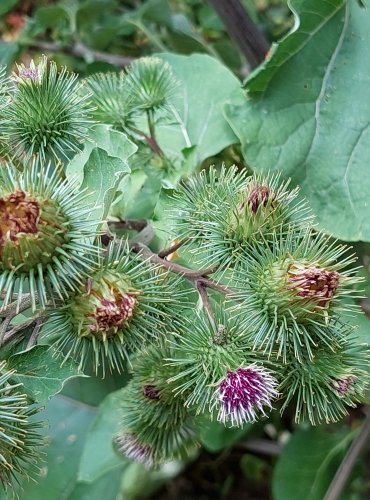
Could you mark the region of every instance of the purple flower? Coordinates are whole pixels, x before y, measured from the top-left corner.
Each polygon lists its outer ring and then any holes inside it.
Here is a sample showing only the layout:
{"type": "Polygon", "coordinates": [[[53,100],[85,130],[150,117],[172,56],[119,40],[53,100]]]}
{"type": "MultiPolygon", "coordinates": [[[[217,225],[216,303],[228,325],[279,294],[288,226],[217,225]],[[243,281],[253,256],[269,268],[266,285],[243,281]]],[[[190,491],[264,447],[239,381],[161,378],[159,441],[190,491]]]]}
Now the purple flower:
{"type": "Polygon", "coordinates": [[[19,73],[19,75],[21,78],[28,79],[28,78],[32,80],[33,81],[38,81],[40,77],[39,73],[38,68],[34,68],[30,67],[31,68],[22,68],[19,73]]]}
{"type": "Polygon", "coordinates": [[[157,387],[153,384],[145,384],[143,387],[143,395],[147,398],[153,400],[159,400],[160,398],[160,393],[157,387]]]}
{"type": "Polygon", "coordinates": [[[128,458],[134,460],[143,464],[148,468],[152,467],[154,463],[151,447],[147,445],[140,443],[135,434],[128,432],[119,434],[116,438],[116,443],[117,441],[119,451],[123,454],[128,458]]]}
{"type": "Polygon", "coordinates": [[[276,389],[277,381],[272,377],[268,371],[263,368],[253,364],[248,367],[240,368],[234,371],[227,371],[227,375],[221,382],[216,392],[217,398],[220,404],[218,420],[224,423],[231,421],[232,425],[242,426],[245,422],[254,422],[256,418],[257,409],[264,415],[263,405],[271,408],[271,400],[277,397],[278,393],[276,389]]]}
{"type": "Polygon", "coordinates": [[[268,187],[264,186],[257,186],[252,189],[249,195],[248,204],[254,214],[256,214],[258,210],[261,205],[265,207],[270,199],[273,198],[268,187]]]}
{"type": "Polygon", "coordinates": [[[333,384],[335,389],[340,396],[344,396],[348,394],[351,390],[356,381],[356,377],[352,375],[345,377],[344,378],[335,380],[333,384]]]}

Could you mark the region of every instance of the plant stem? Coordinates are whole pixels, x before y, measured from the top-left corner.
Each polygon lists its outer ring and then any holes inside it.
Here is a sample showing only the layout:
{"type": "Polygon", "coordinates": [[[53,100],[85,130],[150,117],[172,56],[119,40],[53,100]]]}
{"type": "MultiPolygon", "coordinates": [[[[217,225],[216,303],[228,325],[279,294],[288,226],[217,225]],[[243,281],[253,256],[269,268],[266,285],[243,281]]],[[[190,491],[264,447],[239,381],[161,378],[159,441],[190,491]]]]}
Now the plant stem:
{"type": "Polygon", "coordinates": [[[254,68],[260,64],[264,59],[269,47],[268,42],[253,21],[245,9],[240,0],[208,0],[219,16],[225,25],[230,36],[241,52],[246,58],[251,67],[254,68]]]}
{"type": "Polygon", "coordinates": [[[363,449],[368,442],[370,435],[370,408],[366,406],[365,414],[366,412],[366,418],[359,433],[352,443],[341,464],[336,473],[324,498],[324,500],[335,500],[339,499],[351,473],[363,449]]]}
{"type": "Polygon", "coordinates": [[[208,295],[206,287],[202,281],[198,280],[197,283],[197,290],[202,301],[203,306],[206,312],[211,323],[211,324],[215,326],[215,319],[214,314],[208,295]]]}
{"type": "Polygon", "coordinates": [[[140,137],[142,137],[152,150],[153,152],[159,156],[164,156],[163,152],[157,142],[155,138],[156,137],[149,136],[142,131],[131,125],[130,124],[127,128],[132,132],[140,137]]]}
{"type": "Polygon", "coordinates": [[[225,295],[234,295],[235,291],[231,288],[227,287],[208,277],[208,275],[216,271],[217,268],[214,267],[206,269],[197,270],[193,270],[162,258],[153,252],[146,246],[141,243],[135,243],[131,245],[132,250],[138,252],[146,259],[154,263],[166,268],[173,273],[180,274],[194,285],[198,290],[199,284],[206,288],[211,288],[225,295]]]}
{"type": "Polygon", "coordinates": [[[187,242],[187,239],[183,239],[172,245],[169,248],[165,249],[158,253],[158,256],[161,258],[165,258],[175,252],[183,245],[187,242]]]}
{"type": "Polygon", "coordinates": [[[130,64],[135,58],[106,53],[90,49],[80,42],[77,41],[73,46],[62,46],[51,42],[45,41],[29,40],[27,43],[30,48],[38,49],[47,52],[60,52],[73,55],[77,57],[86,58],[90,58],[99,61],[105,62],[120,67],[124,67],[130,64]]]}
{"type": "MultiPolygon", "coordinates": [[[[0,310],[0,318],[10,317],[11,319],[21,312],[22,312],[31,307],[33,302],[30,294],[26,294],[19,303],[18,299],[14,301],[5,307],[0,310]]],[[[38,296],[34,297],[35,302],[37,302],[38,296]]]]}

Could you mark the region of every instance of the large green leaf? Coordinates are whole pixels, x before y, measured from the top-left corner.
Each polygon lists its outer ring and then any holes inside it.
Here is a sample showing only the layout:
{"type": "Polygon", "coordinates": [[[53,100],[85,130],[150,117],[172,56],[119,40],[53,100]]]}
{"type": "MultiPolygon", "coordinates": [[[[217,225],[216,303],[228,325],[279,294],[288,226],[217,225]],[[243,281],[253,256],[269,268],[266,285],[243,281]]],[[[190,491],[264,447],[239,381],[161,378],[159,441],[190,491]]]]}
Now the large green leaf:
{"type": "Polygon", "coordinates": [[[120,390],[108,395],[98,409],[96,417],[92,423],[87,436],[85,446],[82,455],[78,475],[79,480],[85,482],[93,482],[112,469],[119,467],[122,468],[126,463],[120,458],[113,448],[113,436],[118,432],[122,418],[121,410],[122,402],[122,391],[120,390]]]}
{"type": "Polygon", "coordinates": [[[234,131],[240,139],[246,161],[256,171],[281,171],[285,177],[292,177],[294,183],[302,186],[302,194],[307,197],[318,219],[320,226],[329,233],[346,240],[370,240],[370,184],[367,171],[370,142],[370,67],[366,62],[370,55],[370,11],[360,7],[358,2],[341,0],[291,0],[291,6],[296,15],[295,29],[274,48],[268,60],[252,74],[246,83],[247,97],[236,97],[231,105],[226,106],[226,115],[234,131]]]}
{"type": "Polygon", "coordinates": [[[285,447],[275,467],[273,479],[273,495],[275,500],[318,500],[323,498],[347,447],[353,438],[353,433],[343,433],[337,429],[333,432],[329,432],[323,427],[310,427],[306,429],[300,429],[294,433],[285,447]]]}
{"type": "Polygon", "coordinates": [[[69,380],[84,375],[78,370],[78,366],[74,361],[69,359],[61,366],[61,359],[55,356],[55,351],[47,346],[35,346],[32,349],[15,354],[9,357],[7,361],[8,367],[16,370],[16,374],[11,378],[14,382],[23,384],[22,391],[26,393],[32,400],[45,405],[49,399],[56,394],[61,391],[65,383],[69,380]]]}
{"type": "Polygon", "coordinates": [[[77,484],[77,477],[78,465],[84,442],[89,426],[95,415],[95,409],[63,396],[55,396],[48,404],[44,411],[38,415],[38,418],[47,420],[50,426],[46,431],[46,440],[48,444],[46,450],[46,460],[42,467],[40,476],[37,483],[23,482],[20,498],[30,500],[67,500],[74,497],[73,492],[77,484]]]}
{"type": "Polygon", "coordinates": [[[196,160],[200,162],[205,159],[216,154],[231,144],[238,142],[236,137],[223,115],[223,106],[233,93],[243,95],[240,82],[223,64],[208,55],[200,54],[195,54],[188,56],[173,54],[158,54],[161,58],[167,61],[172,67],[173,71],[179,82],[179,88],[177,94],[172,103],[176,115],[170,124],[165,122],[158,127],[158,141],[166,154],[176,157],[180,156],[183,149],[196,145],[196,160]]]}

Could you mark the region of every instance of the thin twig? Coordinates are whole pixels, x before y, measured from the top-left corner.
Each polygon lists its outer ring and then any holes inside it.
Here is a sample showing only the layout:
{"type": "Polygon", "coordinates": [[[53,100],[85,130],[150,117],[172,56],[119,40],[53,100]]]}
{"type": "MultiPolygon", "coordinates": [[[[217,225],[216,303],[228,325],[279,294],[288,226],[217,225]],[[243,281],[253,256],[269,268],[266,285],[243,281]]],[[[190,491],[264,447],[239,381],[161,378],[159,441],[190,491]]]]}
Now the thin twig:
{"type": "Polygon", "coordinates": [[[44,323],[45,319],[45,316],[41,316],[37,318],[36,323],[31,335],[27,344],[27,349],[29,349],[35,345],[37,344],[38,335],[39,335],[41,328],[44,323]]]}
{"type": "Polygon", "coordinates": [[[44,41],[31,40],[27,42],[29,47],[41,50],[47,52],[60,52],[72,55],[86,59],[92,59],[96,61],[106,62],[119,67],[123,67],[127,66],[133,62],[135,58],[107,53],[93,50],[78,41],[73,46],[63,46],[52,42],[44,41]]]}
{"type": "Polygon", "coordinates": [[[41,316],[37,316],[29,319],[20,324],[13,327],[13,328],[6,332],[6,334],[1,345],[1,347],[3,347],[8,343],[15,337],[20,334],[21,331],[23,337],[25,334],[25,330],[31,326],[36,322],[37,322],[40,317],[41,316]]]}
{"type": "Polygon", "coordinates": [[[110,221],[109,220],[109,225],[113,225],[116,229],[124,229],[140,231],[144,229],[148,224],[148,221],[144,219],[139,219],[135,220],[129,219],[131,220],[110,221]]]}
{"type": "Polygon", "coordinates": [[[131,247],[133,250],[139,253],[145,258],[149,260],[153,263],[164,267],[174,273],[181,274],[184,278],[193,283],[197,290],[200,283],[205,287],[211,288],[225,295],[234,295],[235,291],[232,289],[218,283],[214,280],[208,277],[208,275],[214,273],[217,269],[217,267],[208,268],[208,269],[193,270],[168,260],[163,259],[153,252],[146,246],[141,243],[134,243],[131,247]]]}
{"type": "MultiPolygon", "coordinates": [[[[12,302],[8,305],[0,310],[0,318],[9,317],[13,318],[18,314],[26,310],[32,306],[33,302],[32,297],[31,299],[31,294],[26,294],[19,303],[18,299],[12,302]]],[[[33,294],[35,303],[38,301],[38,297],[33,294]]]]}
{"type": "Polygon", "coordinates": [[[245,441],[241,441],[243,442],[238,443],[237,447],[245,449],[253,452],[271,456],[277,456],[281,454],[283,447],[279,443],[265,439],[256,438],[252,438],[245,441]]]}
{"type": "Polygon", "coordinates": [[[6,333],[8,328],[13,317],[11,316],[9,316],[4,319],[0,326],[0,347],[2,347],[4,343],[5,345],[6,333]]]}
{"type": "Polygon", "coordinates": [[[204,308],[207,313],[209,319],[211,323],[211,324],[215,324],[214,312],[213,311],[212,306],[210,302],[206,287],[202,281],[198,279],[197,284],[197,289],[202,302],[204,308]]]}
{"type": "Polygon", "coordinates": [[[352,443],[335,475],[323,500],[335,500],[339,499],[351,473],[360,456],[363,449],[368,442],[370,435],[370,408],[366,406],[366,418],[359,433],[352,443]]]}
{"type": "Polygon", "coordinates": [[[166,249],[165,249],[158,253],[158,256],[163,259],[167,257],[175,252],[188,241],[186,238],[175,243],[166,249]]]}

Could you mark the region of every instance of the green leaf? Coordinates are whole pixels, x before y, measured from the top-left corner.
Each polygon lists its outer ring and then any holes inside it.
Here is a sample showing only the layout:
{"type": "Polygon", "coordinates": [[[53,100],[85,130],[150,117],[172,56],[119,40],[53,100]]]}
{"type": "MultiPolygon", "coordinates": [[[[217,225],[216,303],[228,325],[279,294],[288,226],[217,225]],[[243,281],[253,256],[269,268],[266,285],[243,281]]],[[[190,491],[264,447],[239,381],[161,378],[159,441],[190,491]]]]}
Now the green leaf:
{"type": "Polygon", "coordinates": [[[8,367],[18,372],[11,378],[14,382],[23,384],[22,390],[34,401],[40,404],[45,404],[51,397],[60,392],[67,381],[73,378],[84,376],[78,369],[78,365],[73,361],[69,359],[61,366],[60,358],[55,357],[55,350],[47,346],[36,346],[31,349],[15,354],[9,357],[7,361],[8,367]]]}
{"type": "Polygon", "coordinates": [[[108,472],[95,481],[91,483],[77,482],[72,492],[68,496],[68,500],[101,500],[104,498],[108,500],[119,499],[118,492],[119,494],[122,473],[122,469],[115,469],[108,472]]]}
{"type": "Polygon", "coordinates": [[[247,163],[256,171],[281,171],[286,178],[292,177],[293,183],[302,186],[302,195],[308,198],[322,228],[334,236],[347,240],[370,240],[370,186],[367,169],[370,134],[369,120],[370,110],[370,67],[365,63],[370,57],[370,36],[368,11],[361,9],[357,2],[340,0],[291,0],[291,6],[296,16],[295,29],[274,48],[270,56],[246,81],[247,97],[236,97],[232,105],[226,106],[226,115],[233,129],[241,141],[243,153],[247,163]]]}
{"type": "Polygon", "coordinates": [[[355,433],[342,432],[337,429],[333,432],[329,432],[323,427],[310,427],[296,431],[291,437],[278,460],[274,471],[272,487],[274,500],[317,500],[323,498],[346,450],[355,433]]]}
{"type": "Polygon", "coordinates": [[[67,176],[77,177],[82,184],[83,180],[84,168],[94,148],[99,148],[105,151],[109,156],[118,158],[122,160],[128,160],[137,150],[137,146],[123,133],[112,129],[111,125],[100,124],[93,127],[89,130],[89,140],[85,142],[83,150],[72,159],[67,166],[66,172],[67,176]]]}
{"type": "Polygon", "coordinates": [[[0,65],[5,66],[5,65],[10,66],[14,61],[16,57],[19,48],[17,43],[13,42],[4,42],[0,41],[0,65]]]}
{"type": "Polygon", "coordinates": [[[4,15],[12,9],[18,1],[19,0],[2,0],[0,7],[0,16],[4,15]]]}
{"type": "Polygon", "coordinates": [[[111,157],[102,148],[95,148],[91,153],[89,159],[84,167],[84,178],[81,189],[87,189],[89,195],[86,199],[86,203],[93,202],[95,207],[92,212],[91,218],[102,219],[104,220],[108,214],[111,205],[114,199],[118,188],[124,176],[130,172],[130,169],[126,163],[117,157],[111,157]]]}
{"type": "Polygon", "coordinates": [[[198,417],[196,420],[198,436],[201,444],[210,452],[217,452],[231,446],[244,437],[251,431],[253,425],[248,424],[241,428],[236,427],[228,428],[221,423],[215,420],[211,421],[206,417],[198,417]]]}
{"type": "Polygon", "coordinates": [[[87,188],[89,194],[85,203],[92,202],[95,207],[90,216],[92,218],[98,218],[103,219],[107,216],[118,189],[126,190],[129,180],[128,175],[130,171],[127,161],[137,150],[136,145],[128,139],[124,133],[113,130],[110,125],[101,125],[93,126],[89,132],[89,140],[85,143],[84,148],[80,153],[75,156],[67,166],[66,172],[67,176],[77,177],[81,183],[81,189],[87,188]]]}
{"type": "Polygon", "coordinates": [[[231,144],[238,142],[236,137],[223,115],[223,107],[233,93],[243,96],[239,80],[221,63],[208,55],[198,54],[187,56],[173,54],[161,54],[157,56],[168,62],[172,67],[174,73],[180,83],[177,95],[171,102],[176,113],[171,124],[165,123],[158,126],[158,141],[161,147],[167,155],[182,158],[182,150],[196,145],[196,160],[200,162],[209,157],[216,154],[231,144]]]}
{"type": "Polygon", "coordinates": [[[35,17],[35,21],[40,25],[45,28],[54,28],[59,26],[63,24],[63,22],[68,21],[68,14],[65,9],[60,6],[45,6],[47,7],[42,7],[37,10],[35,17]]]}
{"type": "Polygon", "coordinates": [[[97,414],[89,429],[81,459],[78,475],[79,480],[85,482],[93,482],[112,469],[123,466],[126,463],[118,456],[113,447],[112,440],[114,435],[118,432],[122,418],[121,412],[122,400],[122,389],[108,395],[98,409],[97,414]]]}
{"type": "Polygon", "coordinates": [[[40,498],[58,500],[68,500],[76,485],[78,465],[84,442],[89,426],[95,415],[95,410],[88,406],[62,396],[57,396],[49,402],[44,411],[37,416],[41,419],[46,419],[51,426],[46,431],[46,440],[49,444],[46,450],[46,461],[43,465],[37,483],[31,482],[23,482],[20,497],[29,500],[40,500],[40,498]]]}

